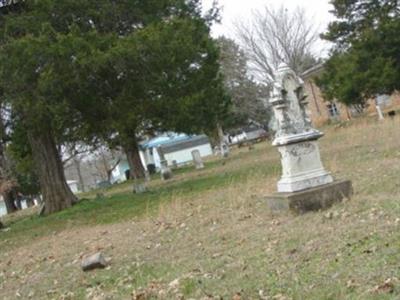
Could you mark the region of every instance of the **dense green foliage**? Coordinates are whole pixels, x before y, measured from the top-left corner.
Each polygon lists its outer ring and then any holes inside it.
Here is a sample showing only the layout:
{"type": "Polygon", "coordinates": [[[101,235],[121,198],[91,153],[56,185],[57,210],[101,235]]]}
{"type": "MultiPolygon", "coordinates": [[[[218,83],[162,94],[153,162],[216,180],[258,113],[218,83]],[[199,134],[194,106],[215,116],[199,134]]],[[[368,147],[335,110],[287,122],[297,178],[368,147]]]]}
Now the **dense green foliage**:
{"type": "MultiPolygon", "coordinates": [[[[113,146],[134,147],[138,136],[148,132],[172,130],[191,133],[212,130],[227,106],[227,100],[219,74],[218,49],[209,35],[209,26],[217,16],[214,8],[203,17],[199,0],[173,0],[141,1],[72,0],[64,1],[39,0],[22,2],[0,15],[0,58],[2,62],[0,69],[0,87],[2,91],[2,103],[11,107],[20,127],[26,130],[26,137],[32,139],[45,138],[49,146],[79,143],[93,144],[100,139],[108,141],[113,146]]],[[[46,159],[40,162],[36,161],[36,165],[46,163],[46,159]]]]}
{"type": "Polygon", "coordinates": [[[14,124],[12,132],[9,137],[10,141],[7,145],[6,153],[5,154],[9,162],[11,174],[10,174],[13,179],[17,181],[17,185],[16,189],[24,195],[38,195],[40,192],[40,187],[38,177],[36,172],[32,155],[32,151],[27,138],[27,131],[22,127],[20,122],[14,124]]]}
{"type": "Polygon", "coordinates": [[[202,21],[183,18],[179,18],[166,23],[162,22],[153,24],[138,32],[123,39],[119,39],[104,57],[105,61],[101,73],[110,85],[110,96],[113,100],[110,106],[111,112],[109,121],[119,142],[123,144],[141,133],[160,131],[172,131],[191,133],[214,129],[218,117],[217,113],[224,105],[225,97],[221,79],[219,75],[218,50],[209,36],[208,28],[202,21]]]}
{"type": "Polygon", "coordinates": [[[199,126],[210,123],[203,120],[205,113],[193,114],[190,109],[193,105],[217,102],[222,90],[212,91],[213,86],[218,89],[217,68],[217,52],[208,35],[207,19],[201,17],[197,0],[185,5],[186,1],[167,1],[43,1],[27,2],[24,12],[12,13],[2,17],[3,29],[1,39],[4,45],[2,49],[2,81],[7,99],[12,103],[14,109],[24,115],[24,121],[38,128],[44,124],[60,135],[67,134],[69,139],[87,139],[92,132],[97,133],[102,124],[99,119],[107,118],[112,103],[113,113],[124,112],[120,119],[128,120],[125,113],[132,110],[135,125],[154,117],[153,125],[158,125],[167,116],[164,112],[171,109],[175,117],[189,117],[184,126],[171,123],[172,117],[163,126],[175,125],[181,129],[187,129],[187,125],[200,121],[199,126]],[[149,117],[144,113],[150,113],[149,105],[157,112],[149,117]],[[170,18],[169,22],[163,21],[166,16],[170,18]]]}
{"type": "Polygon", "coordinates": [[[335,8],[333,12],[338,20],[331,23],[328,32],[322,35],[323,38],[335,43],[331,58],[326,65],[326,72],[318,82],[329,100],[335,98],[347,104],[362,104],[369,98],[381,94],[389,94],[400,88],[400,39],[399,35],[400,25],[399,5],[398,1],[388,0],[375,0],[371,1],[359,0],[346,1],[340,0],[331,1],[335,8]]]}

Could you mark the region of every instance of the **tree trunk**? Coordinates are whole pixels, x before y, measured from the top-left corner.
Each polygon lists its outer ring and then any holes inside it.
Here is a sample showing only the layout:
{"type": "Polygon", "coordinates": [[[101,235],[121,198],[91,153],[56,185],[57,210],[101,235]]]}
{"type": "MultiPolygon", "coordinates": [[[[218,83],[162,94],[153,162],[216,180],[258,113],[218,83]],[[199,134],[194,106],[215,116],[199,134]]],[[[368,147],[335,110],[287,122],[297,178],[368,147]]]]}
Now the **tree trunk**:
{"type": "Polygon", "coordinates": [[[107,173],[107,182],[111,184],[112,176],[112,172],[114,171],[109,169],[106,173],[107,173]]]}
{"type": "Polygon", "coordinates": [[[33,157],[36,165],[38,175],[45,208],[44,213],[49,214],[57,212],[72,206],[73,203],[77,202],[77,198],[71,191],[66,182],[62,163],[60,155],[57,149],[55,141],[50,131],[49,131],[38,134],[29,131],[29,140],[32,150],[33,157]]]}
{"type": "Polygon", "coordinates": [[[15,202],[18,209],[18,210],[22,210],[22,202],[21,195],[20,197],[17,193],[17,196],[15,198],[15,202]]]}
{"type": "Polygon", "coordinates": [[[136,141],[124,147],[124,148],[127,158],[130,169],[130,178],[134,179],[138,179],[145,178],[145,169],[141,160],[139,152],[139,148],[137,143],[136,141]]]}
{"type": "Polygon", "coordinates": [[[11,177],[10,167],[8,163],[5,154],[5,150],[4,152],[5,146],[4,137],[6,136],[4,124],[3,120],[0,115],[0,175],[0,180],[2,184],[2,188],[1,195],[5,203],[7,214],[15,213],[18,209],[15,203],[16,196],[15,189],[14,190],[15,185],[11,177]]]}
{"type": "Polygon", "coordinates": [[[7,212],[7,214],[10,214],[16,212],[18,209],[14,202],[15,198],[14,192],[11,190],[12,191],[7,191],[2,194],[5,204],[7,212]]]}
{"type": "Polygon", "coordinates": [[[224,143],[225,143],[225,136],[221,125],[218,122],[217,127],[217,131],[220,145],[224,143]]]}
{"type": "Polygon", "coordinates": [[[79,184],[80,190],[81,192],[85,192],[85,185],[81,170],[81,160],[78,158],[74,158],[73,161],[74,165],[75,165],[78,177],[79,184]]]}
{"type": "Polygon", "coordinates": [[[221,155],[223,158],[227,158],[229,155],[229,147],[226,142],[225,140],[225,136],[221,125],[218,122],[217,126],[217,130],[220,143],[220,149],[221,155]]]}

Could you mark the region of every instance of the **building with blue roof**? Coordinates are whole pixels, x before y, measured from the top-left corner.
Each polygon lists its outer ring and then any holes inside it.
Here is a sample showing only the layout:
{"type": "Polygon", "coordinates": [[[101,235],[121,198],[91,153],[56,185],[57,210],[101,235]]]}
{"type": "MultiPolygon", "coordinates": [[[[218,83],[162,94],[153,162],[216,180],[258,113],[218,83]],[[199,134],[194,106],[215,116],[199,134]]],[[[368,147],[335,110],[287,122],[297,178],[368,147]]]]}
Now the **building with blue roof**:
{"type": "MultiPolygon", "coordinates": [[[[156,170],[160,170],[160,151],[162,152],[169,166],[181,166],[192,162],[192,151],[197,150],[200,152],[201,157],[205,158],[212,155],[213,153],[209,138],[205,135],[191,135],[171,133],[161,135],[141,143],[140,144],[140,156],[143,164],[148,171],[153,166],[156,170]]],[[[129,165],[126,158],[121,160],[118,166],[113,172],[113,182],[121,182],[126,180],[126,174],[129,169],[129,165]]]]}

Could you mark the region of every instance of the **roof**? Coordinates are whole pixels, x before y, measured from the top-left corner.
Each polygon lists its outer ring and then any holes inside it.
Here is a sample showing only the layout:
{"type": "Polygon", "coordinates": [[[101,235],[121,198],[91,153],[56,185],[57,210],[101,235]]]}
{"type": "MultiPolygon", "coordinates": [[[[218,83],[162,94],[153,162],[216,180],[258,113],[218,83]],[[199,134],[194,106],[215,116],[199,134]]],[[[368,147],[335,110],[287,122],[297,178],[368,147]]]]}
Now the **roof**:
{"type": "Polygon", "coordinates": [[[152,148],[175,142],[182,141],[186,140],[191,138],[191,137],[185,134],[168,134],[160,136],[159,136],[149,140],[150,141],[145,142],[140,145],[142,149],[152,148]]]}
{"type": "Polygon", "coordinates": [[[201,135],[197,136],[189,136],[185,139],[178,140],[172,141],[163,145],[161,145],[161,148],[164,154],[172,153],[178,151],[186,149],[189,149],[197,146],[209,144],[210,142],[207,136],[205,135],[201,135]]]}
{"type": "Polygon", "coordinates": [[[325,64],[326,63],[320,63],[310,68],[301,74],[301,77],[304,79],[306,79],[313,76],[319,75],[320,72],[323,71],[325,64]]]}

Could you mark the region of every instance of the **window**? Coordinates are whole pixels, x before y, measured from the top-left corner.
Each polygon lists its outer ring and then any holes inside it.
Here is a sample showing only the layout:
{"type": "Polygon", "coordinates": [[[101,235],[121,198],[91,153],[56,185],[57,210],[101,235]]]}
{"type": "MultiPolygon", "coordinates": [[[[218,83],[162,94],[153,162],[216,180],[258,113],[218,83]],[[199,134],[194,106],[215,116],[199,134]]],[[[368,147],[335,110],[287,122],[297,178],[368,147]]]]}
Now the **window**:
{"type": "Polygon", "coordinates": [[[328,112],[330,117],[332,118],[336,118],[340,115],[339,110],[336,104],[337,103],[331,103],[327,105],[328,112]]]}
{"type": "Polygon", "coordinates": [[[388,106],[391,105],[391,99],[389,95],[381,94],[383,95],[378,95],[376,98],[376,104],[382,107],[388,106]]]}

